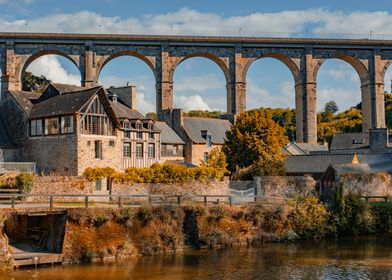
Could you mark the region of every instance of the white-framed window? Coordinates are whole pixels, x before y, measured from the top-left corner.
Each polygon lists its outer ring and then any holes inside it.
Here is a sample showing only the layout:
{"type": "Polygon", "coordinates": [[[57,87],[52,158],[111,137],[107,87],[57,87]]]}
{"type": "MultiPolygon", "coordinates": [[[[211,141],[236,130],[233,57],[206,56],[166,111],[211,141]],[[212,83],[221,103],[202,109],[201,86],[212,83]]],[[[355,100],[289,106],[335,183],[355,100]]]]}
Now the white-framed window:
{"type": "Polygon", "coordinates": [[[137,143],[136,146],[136,157],[139,158],[143,158],[143,143],[137,143]]]}
{"type": "Polygon", "coordinates": [[[124,143],[123,148],[123,156],[127,158],[130,158],[131,156],[131,143],[124,143]]]}
{"type": "Polygon", "coordinates": [[[45,124],[44,131],[45,135],[55,135],[59,133],[59,118],[55,117],[56,118],[51,118],[45,119],[44,124],[45,124]]]}
{"type": "Polygon", "coordinates": [[[149,143],[148,146],[148,157],[151,158],[155,158],[155,144],[151,143],[149,143]]]}
{"type": "Polygon", "coordinates": [[[42,119],[37,119],[39,120],[31,120],[30,123],[30,136],[42,136],[42,119]]]}
{"type": "Polygon", "coordinates": [[[73,133],[74,131],[74,117],[72,116],[63,116],[65,117],[61,117],[61,132],[62,134],[66,134],[73,133]]]}

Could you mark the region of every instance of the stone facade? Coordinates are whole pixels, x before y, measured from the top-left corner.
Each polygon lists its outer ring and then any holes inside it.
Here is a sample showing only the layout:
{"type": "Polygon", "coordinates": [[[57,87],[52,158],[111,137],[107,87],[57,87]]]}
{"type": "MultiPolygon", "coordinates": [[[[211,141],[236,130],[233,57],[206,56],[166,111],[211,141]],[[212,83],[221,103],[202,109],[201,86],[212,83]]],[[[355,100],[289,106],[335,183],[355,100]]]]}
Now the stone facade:
{"type": "Polygon", "coordinates": [[[83,174],[84,170],[89,167],[97,168],[98,167],[110,167],[115,169],[119,171],[123,170],[122,143],[121,136],[110,136],[88,135],[81,135],[76,139],[77,143],[77,173],[71,175],[79,175],[83,174]],[[95,158],[95,141],[100,141],[102,145],[102,158],[100,159],[95,158]],[[110,145],[113,144],[114,146],[110,145]]]}
{"type": "Polygon", "coordinates": [[[216,145],[216,144],[209,147],[205,144],[190,143],[188,142],[186,146],[185,153],[185,160],[193,164],[198,166],[202,164],[205,159],[208,159],[208,156],[213,149],[216,148],[220,150],[222,147],[222,145],[216,145]]]}
{"type": "Polygon", "coordinates": [[[49,173],[65,175],[79,175],[78,168],[78,161],[77,154],[78,150],[77,143],[77,138],[75,134],[70,135],[63,135],[39,137],[28,138],[26,144],[23,148],[23,158],[29,161],[35,162],[37,163],[38,173],[50,174],[49,173]]]}

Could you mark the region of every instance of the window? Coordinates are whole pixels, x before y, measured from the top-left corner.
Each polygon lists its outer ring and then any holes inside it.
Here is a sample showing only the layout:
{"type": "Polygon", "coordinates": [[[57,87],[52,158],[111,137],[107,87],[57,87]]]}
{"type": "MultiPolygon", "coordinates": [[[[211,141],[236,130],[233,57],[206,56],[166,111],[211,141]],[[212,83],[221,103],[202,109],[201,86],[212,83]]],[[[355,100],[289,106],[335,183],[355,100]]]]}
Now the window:
{"type": "Polygon", "coordinates": [[[124,122],[123,124],[124,132],[124,138],[130,139],[130,124],[128,122],[124,122]]]}
{"type": "Polygon", "coordinates": [[[136,146],[136,157],[139,158],[143,158],[143,143],[137,143],[136,146]]]}
{"type": "Polygon", "coordinates": [[[98,96],[90,103],[84,109],[84,114],[80,121],[81,127],[81,131],[83,134],[104,135],[116,135],[115,126],[112,122],[107,115],[103,106],[100,102],[98,96]]]}
{"type": "Polygon", "coordinates": [[[129,158],[131,157],[131,143],[124,143],[123,148],[123,156],[129,158]]]}
{"type": "Polygon", "coordinates": [[[42,120],[31,120],[30,123],[30,136],[42,136],[42,120]]]}
{"type": "Polygon", "coordinates": [[[142,139],[143,138],[143,134],[142,129],[143,127],[141,123],[137,123],[139,124],[136,124],[136,129],[138,130],[137,133],[137,137],[138,139],[142,139]]]}
{"type": "Polygon", "coordinates": [[[172,148],[172,153],[173,155],[177,155],[177,145],[173,145],[172,148]]]}
{"type": "Polygon", "coordinates": [[[150,140],[154,140],[154,127],[151,123],[149,126],[149,138],[150,140]]]}
{"type": "Polygon", "coordinates": [[[93,142],[95,143],[95,158],[98,159],[102,159],[102,141],[97,141],[93,142]]]}
{"type": "Polygon", "coordinates": [[[353,144],[364,144],[364,139],[363,138],[361,139],[353,139],[353,144]]]}
{"type": "Polygon", "coordinates": [[[97,191],[103,190],[102,189],[102,179],[98,179],[95,183],[95,187],[97,191]]]}
{"type": "Polygon", "coordinates": [[[209,157],[208,153],[206,151],[204,154],[204,161],[208,161],[209,157]]]}
{"type": "Polygon", "coordinates": [[[61,133],[63,134],[72,133],[74,132],[73,117],[74,116],[64,116],[66,117],[61,117],[61,133]]]}
{"type": "Polygon", "coordinates": [[[109,142],[109,146],[112,147],[116,146],[115,145],[115,141],[111,140],[109,142]]]}
{"type": "Polygon", "coordinates": [[[207,143],[207,147],[210,147],[208,148],[212,147],[212,136],[211,135],[207,135],[206,138],[207,143]]]}
{"type": "Polygon", "coordinates": [[[155,158],[155,144],[150,143],[149,145],[148,143],[148,157],[151,158],[155,158]]]}
{"type": "Polygon", "coordinates": [[[55,135],[59,133],[59,120],[56,116],[56,118],[53,118],[45,119],[45,135],[55,135]]]}

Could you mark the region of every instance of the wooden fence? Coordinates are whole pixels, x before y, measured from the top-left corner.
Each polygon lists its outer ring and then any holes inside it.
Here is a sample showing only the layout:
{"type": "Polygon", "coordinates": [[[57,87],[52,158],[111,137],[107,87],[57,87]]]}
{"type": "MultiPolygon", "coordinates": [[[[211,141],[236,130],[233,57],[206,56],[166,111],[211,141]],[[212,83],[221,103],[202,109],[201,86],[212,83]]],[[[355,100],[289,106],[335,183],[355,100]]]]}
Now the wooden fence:
{"type": "Polygon", "coordinates": [[[117,207],[138,206],[147,204],[152,205],[179,205],[192,204],[213,205],[226,204],[230,205],[237,204],[255,203],[272,204],[279,204],[284,203],[287,199],[279,198],[261,198],[254,195],[252,201],[246,201],[242,202],[237,196],[229,195],[191,195],[187,196],[177,195],[90,195],[68,194],[17,194],[0,194],[0,201],[2,197],[6,197],[8,202],[0,202],[0,209],[1,208],[64,208],[83,207],[87,208],[96,207],[117,207]]]}

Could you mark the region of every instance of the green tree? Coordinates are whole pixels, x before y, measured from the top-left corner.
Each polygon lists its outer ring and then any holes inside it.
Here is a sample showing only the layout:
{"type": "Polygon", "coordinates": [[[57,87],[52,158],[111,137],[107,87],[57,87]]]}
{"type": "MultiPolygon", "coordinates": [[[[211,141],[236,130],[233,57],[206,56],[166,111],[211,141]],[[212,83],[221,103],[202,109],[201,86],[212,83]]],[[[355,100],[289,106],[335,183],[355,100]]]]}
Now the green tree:
{"type": "Polygon", "coordinates": [[[284,133],[284,129],[276,122],[272,118],[271,112],[264,110],[254,110],[250,112],[241,113],[237,118],[235,123],[226,134],[226,139],[223,148],[224,153],[226,154],[228,165],[228,169],[232,172],[242,168],[247,168],[250,175],[258,175],[262,176],[273,175],[279,175],[284,173],[284,165],[285,157],[281,152],[281,148],[287,144],[288,140],[284,133]]]}
{"type": "Polygon", "coordinates": [[[204,166],[213,168],[220,172],[220,176],[217,177],[221,177],[228,174],[229,172],[227,169],[227,161],[225,153],[220,149],[216,148],[214,148],[209,154],[208,159],[207,161],[203,161],[202,164],[204,166]]]}
{"type": "Polygon", "coordinates": [[[329,113],[335,114],[338,110],[339,110],[337,105],[335,101],[330,101],[326,103],[324,107],[324,112],[329,113]]]}
{"type": "Polygon", "coordinates": [[[157,121],[158,119],[157,114],[154,112],[150,112],[146,114],[146,117],[152,120],[157,121]]]}
{"type": "Polygon", "coordinates": [[[42,93],[51,82],[50,80],[43,76],[36,76],[31,73],[32,72],[27,72],[27,71],[23,73],[22,78],[22,90],[27,91],[38,92],[42,93]]]}
{"type": "Polygon", "coordinates": [[[184,116],[189,117],[196,117],[213,118],[217,118],[219,119],[221,117],[222,113],[221,111],[217,111],[199,110],[192,110],[188,112],[186,112],[185,111],[184,116]]]}

